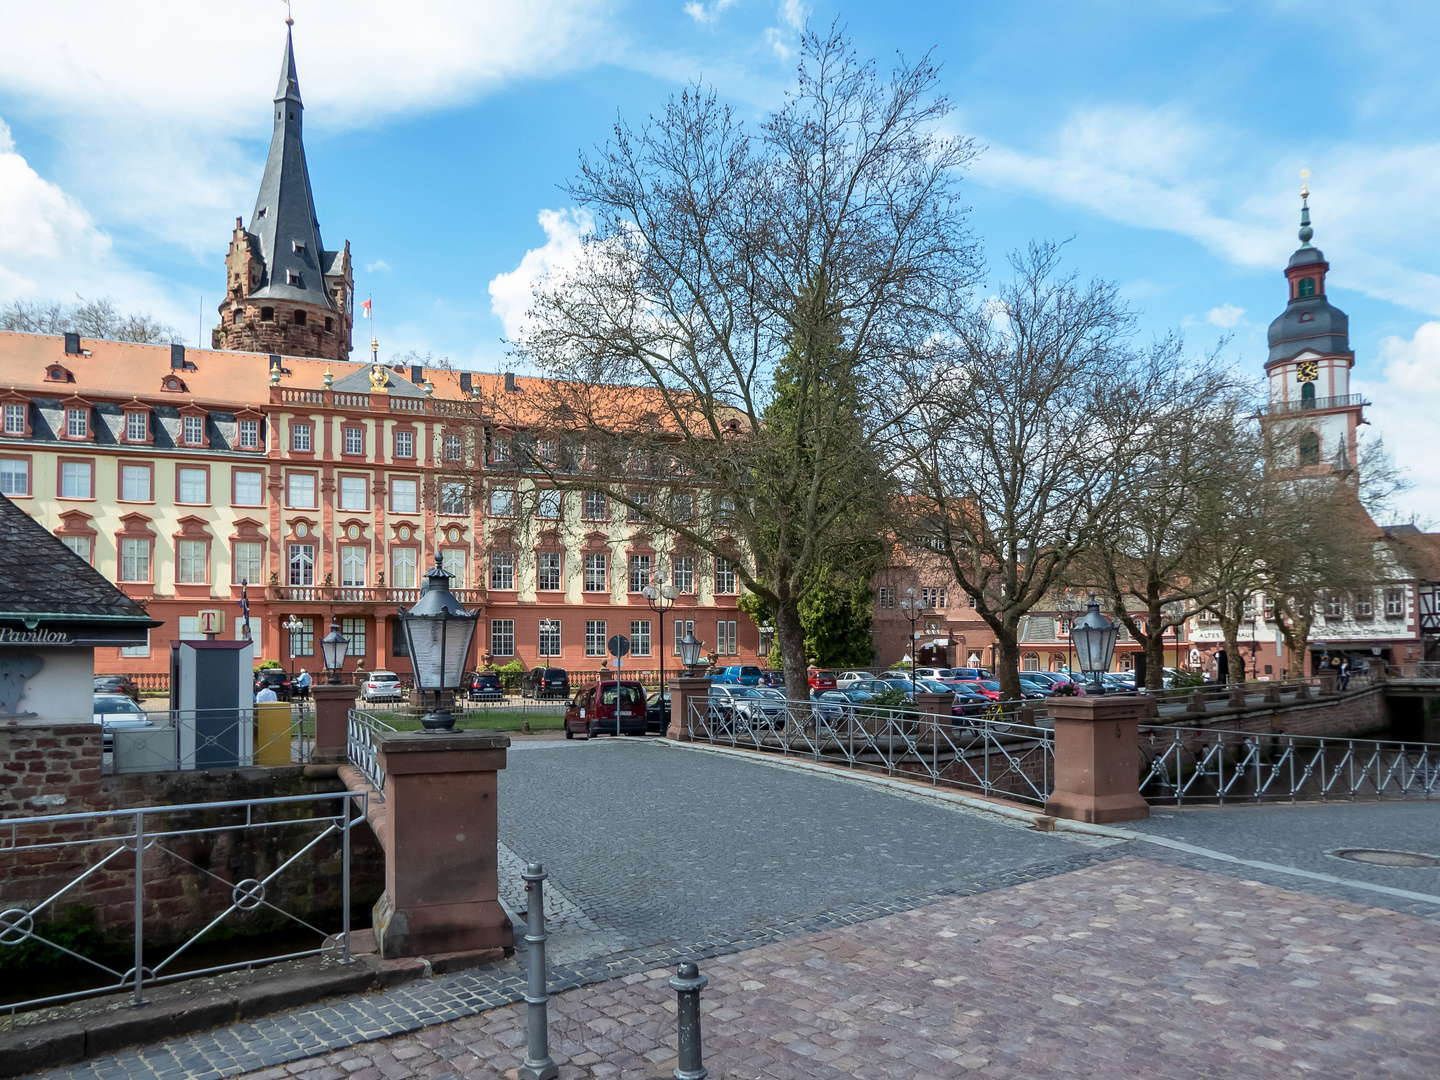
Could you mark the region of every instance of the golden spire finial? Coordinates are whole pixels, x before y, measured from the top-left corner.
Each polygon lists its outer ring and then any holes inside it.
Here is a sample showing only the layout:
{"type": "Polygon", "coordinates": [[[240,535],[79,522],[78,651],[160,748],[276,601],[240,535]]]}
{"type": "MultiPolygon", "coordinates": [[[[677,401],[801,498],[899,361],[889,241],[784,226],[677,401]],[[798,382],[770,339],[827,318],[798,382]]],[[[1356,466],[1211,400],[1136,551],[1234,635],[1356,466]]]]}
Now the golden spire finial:
{"type": "Polygon", "coordinates": [[[1304,168],[1300,171],[1299,175],[1302,180],[1302,188],[1301,190],[1302,200],[1307,200],[1309,195],[1308,186],[1308,179],[1312,172],[1308,168],[1304,168]]]}
{"type": "Polygon", "coordinates": [[[287,9],[287,16],[285,20],[286,27],[293,26],[294,21],[291,10],[291,0],[283,0],[287,9]]]}

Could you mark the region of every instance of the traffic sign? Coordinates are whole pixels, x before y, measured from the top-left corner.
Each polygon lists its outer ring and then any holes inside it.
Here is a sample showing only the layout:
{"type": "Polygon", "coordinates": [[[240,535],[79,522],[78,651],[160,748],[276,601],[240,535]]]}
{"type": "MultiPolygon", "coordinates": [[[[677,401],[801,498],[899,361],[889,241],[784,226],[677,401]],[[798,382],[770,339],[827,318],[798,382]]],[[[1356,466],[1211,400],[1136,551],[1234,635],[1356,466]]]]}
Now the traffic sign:
{"type": "Polygon", "coordinates": [[[608,640],[607,649],[610,654],[617,657],[624,657],[630,652],[631,646],[629,639],[622,635],[615,635],[608,640]]]}

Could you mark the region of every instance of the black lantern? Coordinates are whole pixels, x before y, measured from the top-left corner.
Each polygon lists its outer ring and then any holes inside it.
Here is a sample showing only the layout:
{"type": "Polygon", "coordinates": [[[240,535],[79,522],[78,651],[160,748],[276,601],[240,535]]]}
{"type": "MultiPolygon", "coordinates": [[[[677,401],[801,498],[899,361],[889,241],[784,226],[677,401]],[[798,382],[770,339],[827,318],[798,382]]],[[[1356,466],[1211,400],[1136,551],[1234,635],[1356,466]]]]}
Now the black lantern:
{"type": "Polygon", "coordinates": [[[330,629],[326,636],[321,640],[322,658],[329,674],[328,685],[340,685],[340,674],[349,644],[349,639],[340,632],[337,621],[332,618],[330,629]]]}
{"type": "Polygon", "coordinates": [[[1105,693],[1100,674],[1109,670],[1120,628],[1100,613],[1099,606],[1092,593],[1086,615],[1074,624],[1071,631],[1077,662],[1083,675],[1091,675],[1094,691],[1101,694],[1105,693]]]}
{"type": "Polygon", "coordinates": [[[692,631],[688,631],[679,644],[679,648],[682,664],[693,673],[695,668],[700,665],[701,653],[704,643],[695,638],[692,631]]]}
{"type": "Polygon", "coordinates": [[[452,575],[443,569],[438,552],[434,564],[426,574],[423,592],[410,610],[400,609],[399,615],[414,672],[416,688],[424,695],[433,694],[433,705],[421,721],[425,730],[435,732],[453,730],[454,718],[444,700],[444,692],[458,690],[463,676],[479,614],[465,611],[447,587],[452,575]]]}

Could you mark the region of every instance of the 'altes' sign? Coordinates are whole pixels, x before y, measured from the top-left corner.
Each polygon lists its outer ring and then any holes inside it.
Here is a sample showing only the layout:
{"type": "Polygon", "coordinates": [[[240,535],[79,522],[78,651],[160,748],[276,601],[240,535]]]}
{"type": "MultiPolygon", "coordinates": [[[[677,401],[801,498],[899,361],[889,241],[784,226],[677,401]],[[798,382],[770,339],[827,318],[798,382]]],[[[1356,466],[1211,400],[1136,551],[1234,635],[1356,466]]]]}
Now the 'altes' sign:
{"type": "Polygon", "coordinates": [[[10,628],[0,628],[0,645],[13,644],[40,645],[71,645],[73,640],[68,632],[52,630],[18,630],[10,628]]]}

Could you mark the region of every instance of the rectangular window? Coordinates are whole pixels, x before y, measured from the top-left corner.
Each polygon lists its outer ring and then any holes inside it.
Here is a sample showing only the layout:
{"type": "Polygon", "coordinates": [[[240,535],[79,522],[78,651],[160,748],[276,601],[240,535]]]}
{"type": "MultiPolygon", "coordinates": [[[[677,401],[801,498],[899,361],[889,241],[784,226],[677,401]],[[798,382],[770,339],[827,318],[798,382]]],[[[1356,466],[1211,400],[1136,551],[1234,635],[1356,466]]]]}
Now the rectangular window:
{"type": "Polygon", "coordinates": [[[507,591],[515,588],[514,574],[515,569],[513,552],[494,551],[490,556],[490,589],[507,591]]]}
{"type": "Polygon", "coordinates": [[[182,584],[202,584],[208,581],[208,545],[206,541],[192,540],[181,540],[177,542],[176,582],[182,584]]]}
{"type": "Polygon", "coordinates": [[[363,455],[365,451],[364,442],[364,429],[360,427],[344,427],[343,432],[343,453],[349,455],[363,455]]]}
{"type": "Polygon", "coordinates": [[[181,467],[177,471],[177,502],[187,504],[204,504],[208,502],[208,471],[203,469],[181,467]]]}
{"type": "Polygon", "coordinates": [[[232,473],[235,504],[241,506],[259,506],[263,504],[264,481],[262,472],[247,470],[237,470],[232,473]]]}
{"type": "Polygon", "coordinates": [[[551,657],[561,655],[561,621],[557,619],[540,619],[539,623],[538,642],[538,652],[545,657],[551,657]]]}
{"type": "Polygon", "coordinates": [[[1343,617],[1343,602],[1342,598],[1335,594],[1326,594],[1323,604],[1325,617],[1328,619],[1337,619],[1343,617]]]}
{"type": "Polygon", "coordinates": [[[30,494],[29,477],[29,461],[25,459],[0,459],[0,493],[9,496],[26,496],[30,494]]]}
{"type": "Polygon", "coordinates": [[[148,435],[148,423],[147,414],[140,412],[131,411],[125,413],[125,437],[128,442],[146,442],[148,435]]]}
{"type": "Polygon", "coordinates": [[[893,587],[881,586],[878,591],[878,607],[882,609],[893,609],[895,605],[895,590],[893,587]]]}
{"type": "Polygon", "coordinates": [[[26,429],[27,406],[22,404],[6,403],[3,411],[4,421],[4,434],[24,436],[26,429]]]}
{"type": "Polygon", "coordinates": [[[629,591],[639,593],[650,584],[651,567],[652,559],[651,555],[630,555],[628,564],[629,576],[629,591]]]}
{"type": "Polygon", "coordinates": [[[242,449],[256,449],[259,445],[259,420],[239,420],[239,444],[242,449]]]}
{"type": "Polygon", "coordinates": [[[650,505],[651,498],[649,492],[631,493],[631,498],[638,506],[627,506],[627,522],[644,522],[649,520],[649,516],[646,512],[650,505]]]}
{"type": "MultiPolygon", "coordinates": [[[[291,427],[292,441],[292,452],[310,452],[312,448],[312,426],[308,423],[292,423],[291,427]]],[[[193,418],[187,417],[187,421],[193,418]]],[[[187,432],[187,442],[189,441],[187,432]]]]}
{"type": "Polygon", "coordinates": [[[311,509],[316,508],[315,476],[311,474],[292,473],[287,475],[287,505],[294,508],[311,509]]]}
{"type": "Polygon", "coordinates": [[[367,478],[362,476],[341,476],[339,482],[339,509],[347,511],[364,511],[368,509],[367,502],[367,478]]]}
{"type": "Polygon", "coordinates": [[[559,591],[562,587],[562,571],[561,566],[562,554],[558,552],[537,552],[537,581],[536,588],[540,591],[559,591]]]}
{"type": "Polygon", "coordinates": [[[497,517],[508,517],[513,516],[514,510],[515,493],[513,489],[508,488],[492,489],[489,498],[489,515],[497,517]]]}
{"type": "Polygon", "coordinates": [[[151,540],[142,538],[121,538],[119,546],[120,564],[119,569],[120,573],[119,580],[127,582],[146,582],[150,581],[151,540]]]}
{"type": "Polygon", "coordinates": [[[589,491],[584,493],[583,510],[582,516],[586,521],[599,521],[606,520],[608,516],[607,507],[607,499],[605,493],[596,491],[589,491]]]}
{"type": "Polygon", "coordinates": [[[968,606],[971,609],[976,609],[977,603],[976,597],[967,594],[968,606]]]}
{"type": "Polygon", "coordinates": [[[718,621],[717,626],[717,635],[716,654],[721,655],[736,655],[738,651],[736,644],[736,621],[718,621]]]}
{"type": "Polygon", "coordinates": [[[414,457],[414,433],[410,431],[396,431],[394,435],[395,457],[407,459],[414,457]]]}
{"type": "Polygon", "coordinates": [[[444,548],[441,553],[441,567],[452,576],[448,586],[455,589],[467,587],[467,558],[465,548],[444,548]]]}
{"type": "Polygon", "coordinates": [[[585,644],[586,656],[606,656],[606,622],[602,620],[586,620],[585,644]]]}
{"type": "Polygon", "coordinates": [[[944,610],[946,606],[946,589],[942,588],[921,588],[921,599],[923,608],[933,610],[944,610]]]}
{"type": "Polygon", "coordinates": [[[365,657],[367,650],[367,620],[360,618],[341,618],[340,623],[341,634],[348,639],[346,647],[346,655],[361,658],[365,657]]]}
{"type": "Polygon", "coordinates": [[[735,502],[733,498],[728,496],[723,496],[718,500],[717,509],[717,520],[719,524],[726,525],[733,523],[735,516],[735,502]]]}
{"type": "Polygon", "coordinates": [[[606,553],[587,553],[584,557],[583,584],[583,590],[587,592],[605,592],[608,588],[606,580],[607,558],[606,553]]]}
{"type": "Polygon", "coordinates": [[[367,572],[367,549],[359,546],[342,546],[340,550],[340,582],[343,588],[362,588],[366,586],[367,572]]]}
{"type": "Polygon", "coordinates": [[[123,658],[148,658],[150,655],[149,632],[147,629],[146,634],[146,641],[143,645],[125,646],[120,647],[120,656],[123,658]]]}
{"type": "Polygon", "coordinates": [[[695,590],[695,556],[680,556],[672,558],[672,583],[678,592],[684,594],[693,594],[695,590]]]}
{"type": "Polygon", "coordinates": [[[417,553],[415,548],[405,547],[396,547],[391,549],[391,583],[392,588],[411,589],[416,588],[416,563],[417,553]]]}
{"type": "Polygon", "coordinates": [[[466,486],[463,482],[455,481],[442,481],[440,485],[439,510],[441,514],[454,515],[463,515],[468,514],[468,501],[466,493],[466,486]]]}
{"type": "Polygon", "coordinates": [[[541,463],[547,466],[554,466],[559,462],[558,442],[555,438],[539,440],[539,458],[541,463]]]}
{"type": "Polygon", "coordinates": [[[391,654],[396,657],[409,657],[408,643],[400,620],[392,619],[387,622],[390,628],[391,654]]]}
{"type": "Polygon", "coordinates": [[[314,626],[315,620],[311,617],[299,617],[300,629],[293,632],[287,632],[288,644],[291,657],[309,656],[313,654],[314,642],[314,626]]]}
{"type": "Polygon", "coordinates": [[[1374,612],[1374,595],[1372,590],[1368,592],[1357,593],[1354,599],[1354,611],[1356,618],[1367,619],[1373,618],[1374,612]]]}
{"type": "Polygon", "coordinates": [[[391,496],[391,513],[417,513],[417,481],[412,479],[393,479],[390,484],[391,496]]]}
{"type": "Polygon", "coordinates": [[[725,595],[733,595],[736,591],[736,576],[733,563],[728,559],[717,556],[714,561],[715,573],[715,593],[725,595]]]}
{"type": "Polygon", "coordinates": [[[1276,618],[1276,606],[1275,602],[1272,598],[1266,597],[1263,606],[1264,620],[1267,622],[1274,622],[1276,618]]]}
{"type": "Polygon", "coordinates": [[[561,503],[562,493],[555,490],[542,490],[537,494],[536,509],[536,517],[540,519],[555,520],[561,518],[561,503]]]}
{"type": "Polygon", "coordinates": [[[61,538],[66,547],[88,563],[91,559],[91,538],[86,536],[66,536],[61,538]]]}
{"type": "Polygon", "coordinates": [[[314,562],[315,550],[314,545],[304,544],[291,544],[289,548],[288,571],[288,585],[293,586],[314,586],[314,562]]]}
{"type": "Polygon", "coordinates": [[[509,438],[497,434],[492,436],[491,451],[491,461],[498,463],[508,463],[511,459],[511,444],[509,438]]]}
{"type": "MultiPolygon", "coordinates": [[[[187,415],[182,418],[182,442],[187,445],[198,446],[204,442],[204,416],[187,415]]],[[[305,429],[306,449],[309,444],[309,425],[302,425],[305,429]]]]}
{"type": "Polygon", "coordinates": [[[196,616],[180,616],[177,620],[177,635],[180,640],[204,640],[205,636],[200,627],[200,619],[196,616]]]}
{"type": "Polygon", "coordinates": [[[69,438],[87,438],[89,433],[88,420],[89,410],[85,408],[72,408],[65,409],[66,419],[66,433],[69,438]]]}
{"type": "Polygon", "coordinates": [[[651,655],[651,624],[649,620],[631,621],[630,628],[631,654],[635,656],[643,656],[647,657],[651,655]]]}
{"type": "Polygon", "coordinates": [[[120,471],[119,497],[121,501],[134,502],[151,502],[151,483],[152,471],[150,465],[121,465],[120,471]]]}
{"type": "Polygon", "coordinates": [[[1403,618],[1405,614],[1405,590],[1401,588],[1386,588],[1385,593],[1385,614],[1387,618],[1403,618]]]}
{"type": "Polygon", "coordinates": [[[443,436],[443,453],[445,461],[458,462],[462,460],[463,454],[463,440],[461,435],[450,433],[443,436]]]}
{"type": "Polygon", "coordinates": [[[514,619],[491,619],[491,653],[495,656],[513,656],[515,647],[514,628],[514,619]]]}
{"type": "Polygon", "coordinates": [[[1242,605],[1242,620],[1248,622],[1253,622],[1256,615],[1256,610],[1255,599],[1253,596],[1245,599],[1242,605]]]}
{"type": "Polygon", "coordinates": [[[674,655],[680,655],[680,645],[686,634],[693,634],[695,623],[690,620],[676,620],[673,625],[674,627],[674,655]]]}
{"type": "Polygon", "coordinates": [[[694,501],[693,496],[689,494],[680,494],[672,497],[672,516],[676,522],[687,523],[692,520],[694,501]]]}
{"type": "Polygon", "coordinates": [[[263,545],[258,542],[235,542],[233,550],[233,579],[235,583],[257,583],[263,580],[263,545]]]}
{"type": "Polygon", "coordinates": [[[61,496],[67,498],[82,498],[87,499],[92,497],[92,464],[87,462],[63,462],[62,466],[61,479],[61,496]]]}

